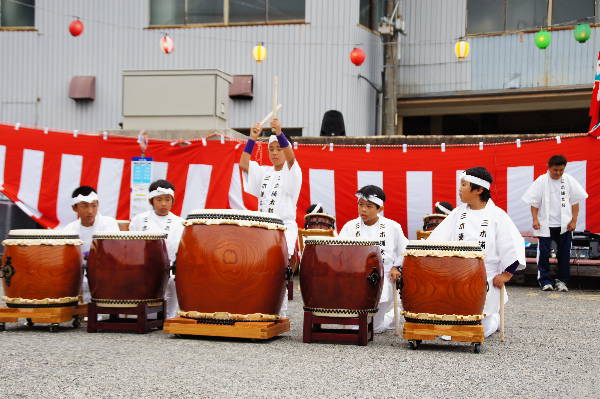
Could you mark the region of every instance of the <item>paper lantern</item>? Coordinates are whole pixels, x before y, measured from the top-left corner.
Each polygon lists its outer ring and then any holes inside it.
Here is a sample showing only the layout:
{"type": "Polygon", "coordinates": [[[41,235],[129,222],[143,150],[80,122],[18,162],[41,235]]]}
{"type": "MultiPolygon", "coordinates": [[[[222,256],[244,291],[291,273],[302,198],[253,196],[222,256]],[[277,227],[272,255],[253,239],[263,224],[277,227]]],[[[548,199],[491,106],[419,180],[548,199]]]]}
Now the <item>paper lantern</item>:
{"type": "Polygon", "coordinates": [[[260,43],[254,47],[252,51],[252,55],[255,61],[259,63],[263,62],[265,60],[267,53],[265,46],[264,48],[264,43],[260,43]]]}
{"type": "Polygon", "coordinates": [[[162,51],[166,54],[168,54],[174,51],[174,43],[173,41],[168,34],[165,34],[161,39],[160,44],[162,51]]]}
{"type": "Polygon", "coordinates": [[[363,63],[366,57],[366,53],[360,48],[353,48],[353,49],[350,53],[350,59],[351,61],[354,65],[359,66],[363,63]]]}
{"type": "Polygon", "coordinates": [[[535,34],[534,39],[535,45],[540,49],[546,49],[551,43],[551,33],[545,30],[541,30],[535,34]]]}
{"type": "Polygon", "coordinates": [[[71,22],[69,26],[69,31],[72,36],[76,37],[82,34],[84,30],[84,26],[82,22],[78,19],[76,19],[71,22]]]}
{"type": "Polygon", "coordinates": [[[590,38],[591,34],[591,28],[589,24],[578,24],[574,31],[574,38],[580,43],[584,43],[590,38]]]}
{"type": "Polygon", "coordinates": [[[461,40],[456,43],[454,48],[455,54],[457,58],[462,59],[466,58],[468,55],[470,50],[470,46],[468,42],[464,40],[461,40]]]}

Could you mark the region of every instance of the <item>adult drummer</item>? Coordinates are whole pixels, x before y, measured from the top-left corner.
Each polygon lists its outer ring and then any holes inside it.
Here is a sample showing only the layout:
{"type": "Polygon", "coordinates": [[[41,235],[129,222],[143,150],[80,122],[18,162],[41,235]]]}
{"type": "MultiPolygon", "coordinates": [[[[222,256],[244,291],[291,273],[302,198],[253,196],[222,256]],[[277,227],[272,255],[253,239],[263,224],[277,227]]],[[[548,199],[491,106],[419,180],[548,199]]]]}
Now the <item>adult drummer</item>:
{"type": "MultiPolygon", "coordinates": [[[[73,211],[77,214],[78,219],[66,225],[62,230],[78,234],[83,243],[81,248],[84,263],[86,262],[90,249],[93,235],[98,232],[106,232],[119,231],[119,227],[115,218],[101,215],[98,210],[99,204],[99,200],[96,190],[89,186],[81,186],[73,191],[71,203],[73,211]]],[[[89,288],[87,279],[84,275],[84,280],[82,286],[84,302],[89,302],[90,298],[89,288]]]]}
{"type": "MultiPolygon", "coordinates": [[[[381,215],[386,197],[384,191],[379,187],[372,185],[368,185],[361,188],[356,194],[358,198],[358,209],[359,217],[346,223],[338,235],[342,238],[352,238],[356,237],[382,241],[381,249],[384,271],[384,282],[378,311],[374,317],[373,326],[375,333],[381,333],[394,328],[394,317],[393,300],[394,288],[390,282],[391,278],[390,273],[394,267],[401,267],[403,260],[403,253],[408,242],[403,233],[402,227],[396,222],[381,215]]],[[[351,290],[352,286],[347,288],[351,290]]]]}
{"type": "Polygon", "coordinates": [[[485,253],[484,259],[489,287],[483,312],[487,315],[483,320],[484,336],[487,337],[497,331],[499,326],[500,288],[511,279],[515,272],[525,268],[525,248],[523,239],[514,223],[504,211],[495,205],[491,198],[490,187],[493,180],[489,171],[482,167],[476,167],[465,170],[461,176],[461,185],[459,191],[460,198],[463,203],[452,211],[437,227],[428,238],[429,241],[477,241],[485,253]]]}
{"type": "MultiPolygon", "coordinates": [[[[268,152],[272,166],[261,166],[256,162],[250,160],[255,144],[262,131],[262,124],[256,124],[251,128],[250,137],[242,154],[239,165],[248,176],[247,192],[257,197],[259,202],[258,211],[276,214],[282,219],[286,229],[285,234],[289,258],[293,255],[298,233],[298,228],[296,222],[296,214],[297,202],[302,182],[302,172],[288,140],[282,131],[279,119],[273,118],[271,122],[271,127],[275,134],[269,137],[268,152]]],[[[287,309],[287,294],[282,305],[281,314],[285,316],[287,309]]]]}

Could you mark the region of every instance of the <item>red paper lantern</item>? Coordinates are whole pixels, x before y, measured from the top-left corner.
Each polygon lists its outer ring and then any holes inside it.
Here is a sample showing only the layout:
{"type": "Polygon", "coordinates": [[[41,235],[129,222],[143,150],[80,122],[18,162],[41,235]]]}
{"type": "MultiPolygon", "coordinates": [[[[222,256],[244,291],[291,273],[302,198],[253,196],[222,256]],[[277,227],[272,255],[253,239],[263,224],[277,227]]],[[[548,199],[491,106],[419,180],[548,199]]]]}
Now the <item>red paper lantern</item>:
{"type": "Polygon", "coordinates": [[[166,34],[161,39],[160,43],[162,51],[166,54],[168,54],[174,51],[174,43],[170,36],[166,34]]]}
{"type": "Polygon", "coordinates": [[[357,66],[360,66],[364,61],[366,57],[366,53],[360,48],[355,48],[351,51],[350,55],[350,59],[353,64],[357,66]]]}
{"type": "Polygon", "coordinates": [[[80,35],[84,32],[84,27],[83,23],[79,20],[78,19],[72,21],[69,26],[69,31],[71,35],[76,37],[80,35]]]}

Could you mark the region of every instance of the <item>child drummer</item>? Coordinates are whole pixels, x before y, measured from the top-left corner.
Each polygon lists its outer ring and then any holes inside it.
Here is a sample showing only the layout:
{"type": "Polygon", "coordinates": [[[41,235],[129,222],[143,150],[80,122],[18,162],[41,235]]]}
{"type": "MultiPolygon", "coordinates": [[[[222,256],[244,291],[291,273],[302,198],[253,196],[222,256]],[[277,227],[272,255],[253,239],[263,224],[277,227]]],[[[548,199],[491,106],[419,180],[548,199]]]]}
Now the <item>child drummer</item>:
{"type": "Polygon", "coordinates": [[[346,223],[338,235],[342,238],[364,238],[382,241],[381,249],[384,271],[384,282],[378,310],[373,321],[374,333],[380,333],[394,328],[394,320],[393,297],[396,293],[391,283],[390,273],[394,267],[400,268],[403,261],[403,253],[408,242],[403,233],[402,227],[396,222],[381,215],[386,197],[384,191],[379,187],[371,185],[360,188],[356,194],[358,198],[358,211],[359,217],[346,223]]]}
{"type": "MultiPolygon", "coordinates": [[[[149,185],[149,202],[153,209],[139,214],[134,217],[129,226],[129,231],[138,231],[159,232],[167,234],[166,246],[170,263],[173,269],[179,244],[183,231],[183,219],[170,212],[174,203],[175,188],[172,183],[166,180],[158,180],[149,185]]],[[[178,305],[174,275],[170,276],[166,289],[165,296],[167,303],[167,318],[175,317],[178,309],[178,305]]]]}
{"type": "MultiPolygon", "coordinates": [[[[73,211],[77,214],[78,219],[66,225],[63,230],[78,234],[83,243],[81,247],[84,263],[87,261],[92,241],[92,236],[98,232],[115,232],[120,230],[117,221],[111,217],[101,215],[98,210],[99,204],[97,192],[91,186],[81,186],[73,191],[71,203],[73,211]]],[[[83,299],[86,303],[90,301],[90,295],[88,282],[86,276],[84,276],[82,285],[83,299]]]]}
{"type": "MultiPolygon", "coordinates": [[[[262,124],[256,124],[251,128],[250,137],[241,156],[239,166],[248,176],[247,192],[257,197],[259,202],[259,211],[278,215],[282,220],[286,228],[285,235],[289,258],[293,255],[295,248],[298,232],[296,221],[297,202],[302,182],[302,172],[288,140],[282,132],[280,120],[274,117],[271,122],[271,127],[275,134],[269,137],[268,150],[269,158],[273,166],[261,166],[256,162],[250,160],[255,143],[262,131],[262,124]]],[[[280,313],[285,317],[287,310],[287,294],[286,295],[280,313]]]]}
{"type": "Polygon", "coordinates": [[[436,228],[429,237],[428,241],[477,241],[485,253],[484,259],[489,287],[483,312],[486,316],[483,321],[484,336],[487,337],[497,331],[499,326],[500,288],[511,279],[515,272],[525,268],[525,248],[523,239],[514,223],[504,211],[495,205],[491,198],[490,187],[493,180],[491,174],[484,167],[476,167],[465,170],[461,176],[461,185],[459,191],[459,195],[463,204],[454,209],[436,228]]]}

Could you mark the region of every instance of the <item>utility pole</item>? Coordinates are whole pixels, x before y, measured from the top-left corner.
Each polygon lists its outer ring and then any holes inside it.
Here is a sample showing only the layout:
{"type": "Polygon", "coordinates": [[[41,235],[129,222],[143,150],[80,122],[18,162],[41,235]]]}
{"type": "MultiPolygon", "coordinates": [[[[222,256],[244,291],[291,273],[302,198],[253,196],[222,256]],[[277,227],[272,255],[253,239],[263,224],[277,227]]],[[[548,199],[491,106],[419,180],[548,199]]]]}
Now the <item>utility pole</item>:
{"type": "Polygon", "coordinates": [[[396,0],[386,0],[386,16],[382,18],[378,29],[382,36],[384,55],[383,90],[382,131],[384,135],[392,135],[396,134],[397,117],[397,91],[398,39],[399,33],[404,33],[403,21],[399,14],[399,2],[396,0]]]}

